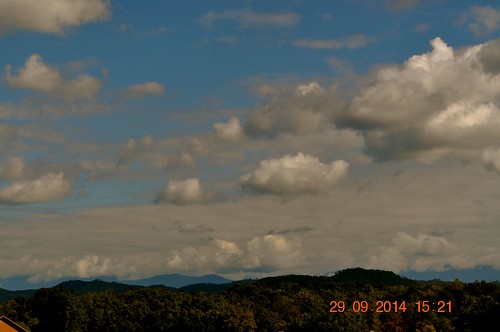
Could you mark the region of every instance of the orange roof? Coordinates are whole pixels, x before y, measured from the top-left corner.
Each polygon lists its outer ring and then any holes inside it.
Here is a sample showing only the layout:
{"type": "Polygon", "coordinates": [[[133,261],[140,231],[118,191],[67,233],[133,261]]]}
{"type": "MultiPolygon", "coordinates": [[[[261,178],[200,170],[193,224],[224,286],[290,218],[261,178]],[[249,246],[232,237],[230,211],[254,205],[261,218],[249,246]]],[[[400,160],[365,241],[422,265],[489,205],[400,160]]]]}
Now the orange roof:
{"type": "Polygon", "coordinates": [[[0,332],[28,332],[27,330],[5,316],[1,316],[0,319],[0,332]]]}

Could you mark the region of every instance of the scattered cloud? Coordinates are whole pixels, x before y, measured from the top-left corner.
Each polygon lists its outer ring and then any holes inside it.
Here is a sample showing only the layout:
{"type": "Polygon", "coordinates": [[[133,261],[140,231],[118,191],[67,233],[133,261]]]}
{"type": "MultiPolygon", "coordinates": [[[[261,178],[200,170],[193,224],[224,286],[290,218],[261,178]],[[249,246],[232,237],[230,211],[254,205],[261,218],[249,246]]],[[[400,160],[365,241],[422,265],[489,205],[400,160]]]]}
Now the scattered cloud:
{"type": "Polygon", "coordinates": [[[326,164],[322,163],[315,157],[298,153],[297,156],[293,156],[287,155],[279,159],[263,160],[255,171],[242,177],[242,187],[258,193],[267,193],[279,195],[290,195],[315,194],[323,192],[327,192],[332,189],[333,185],[346,175],[348,170],[349,164],[343,160],[335,161],[330,164],[326,164]]]}
{"type": "Polygon", "coordinates": [[[264,28],[268,27],[281,28],[286,28],[296,26],[302,17],[298,14],[293,12],[281,13],[271,13],[257,12],[249,8],[239,10],[231,10],[219,12],[211,11],[204,15],[199,21],[207,27],[211,27],[216,21],[233,21],[238,23],[240,28],[264,28]]]}
{"type": "Polygon", "coordinates": [[[102,84],[99,80],[86,74],[80,74],[77,78],[70,80],[64,80],[60,74],[59,71],[47,65],[43,60],[41,56],[37,54],[33,54],[27,60],[24,66],[18,70],[17,76],[12,76],[12,67],[6,64],[6,80],[10,87],[36,90],[48,92],[68,100],[82,99],[90,99],[94,97],[100,89],[102,84]]]}
{"type": "Polygon", "coordinates": [[[200,183],[199,179],[193,178],[182,180],[169,180],[168,184],[163,190],[158,193],[157,200],[159,202],[167,202],[175,204],[183,205],[205,203],[209,201],[211,197],[211,194],[204,191],[200,183]]]}
{"type": "Polygon", "coordinates": [[[0,1],[0,34],[20,30],[33,31],[41,33],[64,35],[66,29],[70,27],[76,27],[88,23],[107,20],[110,16],[110,0],[67,0],[49,1],[27,0],[18,0],[14,1],[0,1]]]}
{"type": "Polygon", "coordinates": [[[258,136],[275,136],[281,133],[288,133],[296,135],[305,135],[315,131],[323,124],[328,121],[327,119],[335,109],[342,107],[342,99],[335,85],[325,90],[318,82],[311,82],[309,83],[296,86],[285,92],[280,93],[268,104],[258,108],[250,114],[244,126],[245,134],[251,137],[258,136]]]}
{"type": "Polygon", "coordinates": [[[367,145],[367,151],[373,156],[381,160],[394,159],[425,158],[426,153],[432,153],[440,150],[485,149],[491,142],[500,140],[500,118],[498,101],[500,88],[500,77],[496,74],[486,73],[482,67],[496,68],[496,63],[488,62],[484,63],[485,59],[491,60],[492,54],[499,49],[482,45],[472,46],[457,54],[441,38],[436,38],[431,41],[433,50],[428,53],[412,56],[401,67],[391,66],[377,70],[374,82],[360,90],[350,103],[342,117],[336,120],[337,125],[345,125],[362,131],[367,145]],[[487,56],[482,55],[484,51],[488,52],[487,56]]]}
{"type": "Polygon", "coordinates": [[[145,82],[147,83],[138,84],[134,84],[128,87],[127,91],[126,93],[128,97],[133,98],[142,98],[147,95],[160,95],[164,93],[165,89],[165,87],[161,84],[157,82],[145,82]]]}
{"type": "Polygon", "coordinates": [[[317,49],[341,49],[345,48],[350,49],[360,48],[366,46],[372,40],[368,36],[361,34],[353,35],[346,38],[338,39],[299,39],[292,41],[292,45],[296,47],[308,48],[317,49]]]}
{"type": "Polygon", "coordinates": [[[68,195],[71,189],[71,183],[65,178],[63,173],[48,173],[35,180],[15,182],[8,186],[0,189],[0,203],[7,204],[26,204],[40,202],[44,202],[63,199],[68,195]]]}
{"type": "Polygon", "coordinates": [[[500,149],[495,149],[492,148],[485,150],[482,155],[482,160],[488,169],[494,170],[498,172],[500,172],[500,149]]]}
{"type": "Polygon", "coordinates": [[[467,26],[475,35],[480,36],[492,34],[500,29],[500,11],[490,6],[483,6],[475,5],[470,8],[468,12],[463,15],[460,20],[461,23],[470,22],[467,26]]]}
{"type": "Polygon", "coordinates": [[[215,123],[213,126],[216,132],[216,136],[219,140],[228,141],[237,141],[241,139],[244,134],[243,129],[238,118],[232,116],[227,123],[215,123]]]}

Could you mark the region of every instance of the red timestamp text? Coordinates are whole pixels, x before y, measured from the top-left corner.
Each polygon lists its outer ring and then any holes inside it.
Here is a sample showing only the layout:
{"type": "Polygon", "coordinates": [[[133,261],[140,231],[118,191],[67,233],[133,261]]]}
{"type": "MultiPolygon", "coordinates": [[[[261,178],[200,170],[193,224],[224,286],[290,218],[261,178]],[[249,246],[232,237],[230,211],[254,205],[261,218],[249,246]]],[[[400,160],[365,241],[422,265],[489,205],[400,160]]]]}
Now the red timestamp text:
{"type": "Polygon", "coordinates": [[[408,305],[405,301],[376,301],[375,304],[369,302],[365,300],[356,300],[349,304],[344,301],[330,301],[330,313],[352,312],[359,313],[374,312],[378,313],[399,312],[405,312],[411,305],[418,312],[426,313],[427,312],[448,313],[452,311],[452,305],[451,301],[441,301],[434,302],[426,300],[416,302],[408,305]]]}

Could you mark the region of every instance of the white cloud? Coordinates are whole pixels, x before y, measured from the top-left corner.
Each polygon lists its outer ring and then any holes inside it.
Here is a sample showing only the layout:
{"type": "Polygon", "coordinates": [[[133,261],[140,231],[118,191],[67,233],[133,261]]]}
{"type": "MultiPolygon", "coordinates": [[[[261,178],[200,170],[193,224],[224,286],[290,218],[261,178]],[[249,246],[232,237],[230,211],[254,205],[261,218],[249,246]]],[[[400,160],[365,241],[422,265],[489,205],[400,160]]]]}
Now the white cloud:
{"type": "Polygon", "coordinates": [[[410,57],[401,67],[391,66],[378,70],[373,84],[361,89],[351,102],[346,112],[336,120],[337,124],[361,130],[365,138],[369,153],[380,159],[426,158],[425,154],[440,150],[484,149],[493,141],[500,140],[500,120],[499,105],[500,77],[496,71],[498,60],[492,60],[493,53],[498,54],[499,48],[485,44],[469,47],[458,54],[438,37],[431,41],[432,52],[410,57]],[[482,52],[487,52],[485,57],[482,52]]]}
{"type": "Polygon", "coordinates": [[[300,20],[300,15],[292,12],[284,13],[269,13],[257,12],[252,9],[235,10],[231,10],[220,12],[211,11],[204,15],[200,20],[201,23],[210,28],[216,21],[234,21],[238,23],[241,28],[257,28],[270,27],[283,28],[295,26],[300,20]]]}
{"type": "Polygon", "coordinates": [[[110,1],[106,0],[48,0],[44,1],[36,0],[17,0],[15,1],[3,0],[0,3],[0,34],[11,31],[20,30],[25,30],[53,34],[64,34],[65,28],[79,26],[86,23],[107,20],[110,15],[110,1]]]}
{"type": "Polygon", "coordinates": [[[159,194],[157,200],[169,202],[175,204],[183,205],[192,204],[203,203],[207,202],[210,198],[210,194],[205,192],[202,187],[200,183],[199,179],[193,178],[182,180],[169,180],[167,185],[159,194]]]}
{"type": "Polygon", "coordinates": [[[317,96],[322,95],[326,92],[325,91],[317,82],[310,82],[309,84],[305,84],[297,86],[297,92],[296,92],[298,96],[304,96],[312,94],[317,96]]]}
{"type": "Polygon", "coordinates": [[[82,74],[72,80],[64,80],[60,75],[59,71],[47,65],[43,60],[41,56],[37,54],[33,54],[27,60],[24,66],[18,70],[17,76],[13,76],[11,72],[13,68],[9,65],[6,66],[6,79],[10,87],[38,90],[48,92],[66,99],[71,100],[83,98],[84,99],[90,99],[94,97],[100,89],[102,85],[99,80],[86,74],[82,74]]]}
{"type": "Polygon", "coordinates": [[[467,13],[465,13],[461,19],[462,22],[469,21],[473,21],[467,25],[469,29],[474,32],[474,34],[479,36],[483,35],[487,35],[495,32],[500,29],[500,11],[490,6],[482,6],[476,5],[471,7],[467,13]]]}
{"type": "Polygon", "coordinates": [[[224,141],[236,141],[242,138],[244,133],[243,134],[243,129],[238,118],[232,116],[227,123],[215,123],[213,127],[214,127],[216,134],[217,138],[224,141]]]}
{"type": "Polygon", "coordinates": [[[500,149],[496,149],[490,148],[484,151],[482,155],[482,160],[488,169],[496,170],[496,171],[500,172],[500,149]]]}
{"type": "Polygon", "coordinates": [[[299,39],[292,41],[292,45],[299,47],[317,49],[339,49],[346,48],[351,49],[360,48],[365,46],[372,40],[364,34],[359,34],[340,39],[299,39]]]}
{"type": "Polygon", "coordinates": [[[0,165],[0,180],[4,179],[13,180],[21,179],[24,175],[25,171],[25,165],[24,158],[17,156],[13,156],[8,158],[6,162],[0,165]]]}
{"type": "Polygon", "coordinates": [[[298,153],[297,156],[293,156],[287,155],[279,159],[263,160],[255,171],[242,177],[242,187],[259,193],[269,193],[279,195],[291,195],[314,194],[331,190],[333,185],[346,175],[348,170],[349,164],[343,160],[335,161],[330,164],[323,164],[315,157],[298,153]]]}
{"type": "Polygon", "coordinates": [[[284,236],[275,234],[269,234],[262,236],[258,236],[247,242],[246,247],[247,256],[245,257],[244,266],[246,269],[267,270],[273,271],[279,269],[284,269],[296,266],[303,258],[300,242],[284,236]]]}
{"type": "Polygon", "coordinates": [[[6,204],[24,204],[56,200],[60,200],[67,196],[71,189],[70,182],[64,178],[64,173],[48,173],[35,180],[15,182],[9,186],[0,189],[0,202],[6,204]]]}
{"type": "Polygon", "coordinates": [[[138,84],[134,84],[128,87],[127,90],[127,96],[131,98],[142,98],[147,95],[160,95],[164,93],[165,89],[163,85],[157,82],[145,82],[147,83],[138,84]]]}

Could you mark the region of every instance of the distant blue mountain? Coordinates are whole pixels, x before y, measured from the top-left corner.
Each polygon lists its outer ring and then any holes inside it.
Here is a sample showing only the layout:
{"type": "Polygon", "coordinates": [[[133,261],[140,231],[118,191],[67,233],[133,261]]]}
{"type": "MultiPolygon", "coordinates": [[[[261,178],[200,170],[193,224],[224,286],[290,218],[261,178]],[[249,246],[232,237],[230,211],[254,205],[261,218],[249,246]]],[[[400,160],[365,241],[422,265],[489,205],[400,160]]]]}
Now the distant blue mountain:
{"type": "Polygon", "coordinates": [[[401,275],[414,280],[430,280],[439,279],[445,281],[451,281],[458,279],[463,282],[485,281],[489,282],[496,281],[500,281],[500,270],[495,269],[491,266],[485,265],[477,266],[473,268],[456,270],[458,269],[451,269],[447,271],[438,272],[434,271],[421,272],[409,271],[398,273],[401,275]]]}
{"type": "Polygon", "coordinates": [[[52,287],[64,282],[72,280],[91,281],[97,279],[109,282],[118,282],[131,285],[147,286],[158,285],[165,285],[165,286],[178,288],[189,285],[201,283],[221,284],[233,282],[233,280],[227,279],[215,274],[200,276],[188,276],[177,274],[165,274],[143,279],[131,280],[124,280],[118,279],[114,276],[95,276],[90,278],[72,277],[67,277],[46,281],[33,283],[28,281],[30,277],[29,275],[23,275],[0,279],[0,288],[13,291],[18,290],[35,289],[47,287],[52,287]]]}
{"type": "Polygon", "coordinates": [[[177,274],[167,274],[163,275],[159,275],[149,278],[134,280],[120,280],[121,283],[132,285],[146,286],[161,285],[178,288],[194,284],[206,283],[217,284],[221,284],[233,282],[233,280],[227,279],[218,275],[214,274],[206,275],[197,277],[195,276],[188,276],[177,274]]]}

